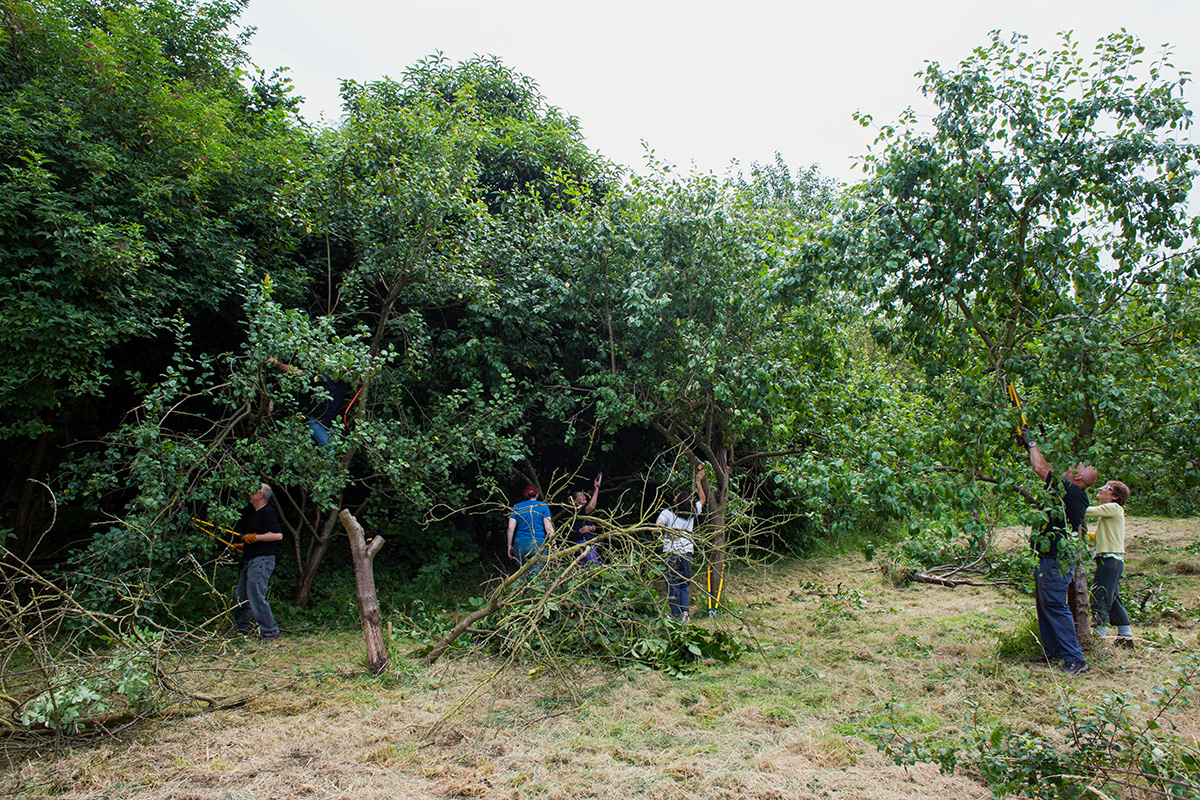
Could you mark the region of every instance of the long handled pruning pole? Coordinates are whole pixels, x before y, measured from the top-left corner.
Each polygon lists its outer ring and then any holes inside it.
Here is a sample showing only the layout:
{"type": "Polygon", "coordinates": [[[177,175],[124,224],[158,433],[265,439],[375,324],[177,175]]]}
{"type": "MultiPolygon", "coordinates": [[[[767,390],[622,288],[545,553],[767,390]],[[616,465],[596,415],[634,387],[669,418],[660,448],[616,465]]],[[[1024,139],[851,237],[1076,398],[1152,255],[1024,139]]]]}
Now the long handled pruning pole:
{"type": "Polygon", "coordinates": [[[357,390],[345,409],[342,415],[343,422],[348,430],[350,423],[349,415],[351,410],[362,391],[363,386],[360,384],[357,390]]]}
{"type": "Polygon", "coordinates": [[[1018,438],[1022,435],[1022,430],[1028,428],[1028,423],[1021,407],[1020,400],[1015,387],[1010,380],[1007,384],[1008,395],[1011,404],[1018,412],[1020,422],[1017,431],[1018,438]]]}
{"type": "Polygon", "coordinates": [[[713,591],[713,565],[709,563],[706,573],[706,591],[709,616],[714,616],[720,605],[721,596],[723,587],[724,572],[723,568],[718,571],[717,585],[715,595],[713,591]]]}
{"type": "Polygon", "coordinates": [[[218,541],[235,550],[241,549],[241,543],[235,544],[217,535],[216,531],[220,531],[227,534],[232,538],[241,537],[238,533],[222,526],[217,526],[210,522],[193,517],[191,519],[195,525],[195,527],[211,536],[218,541]]]}
{"type": "MultiPolygon", "coordinates": [[[[1007,390],[1009,399],[1011,406],[1017,410],[1019,421],[1016,426],[1016,439],[1028,450],[1032,445],[1032,440],[1028,423],[1022,408],[1020,400],[1014,384],[1010,381],[1007,384],[1007,390]]],[[[1043,435],[1045,435],[1044,428],[1039,424],[1043,435]]]]}

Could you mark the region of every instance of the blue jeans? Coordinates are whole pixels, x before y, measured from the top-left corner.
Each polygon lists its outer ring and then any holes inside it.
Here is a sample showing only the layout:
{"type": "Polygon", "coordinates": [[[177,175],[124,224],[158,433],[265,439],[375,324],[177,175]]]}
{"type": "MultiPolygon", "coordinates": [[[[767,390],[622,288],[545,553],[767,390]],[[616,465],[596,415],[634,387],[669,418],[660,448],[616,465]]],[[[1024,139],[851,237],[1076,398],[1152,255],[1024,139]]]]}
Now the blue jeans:
{"type": "Polygon", "coordinates": [[[269,580],[276,563],[276,556],[256,556],[245,561],[240,574],[236,592],[235,624],[239,632],[249,632],[252,620],[257,621],[262,637],[272,637],[278,635],[279,631],[270,606],[266,598],[269,580]]]}
{"type": "MultiPolygon", "coordinates": [[[[513,545],[518,564],[523,566],[528,560],[537,556],[542,551],[542,543],[536,541],[531,539],[515,539],[513,545]]],[[[526,579],[531,578],[543,568],[545,562],[535,564],[526,575],[526,579]]]]}
{"type": "Polygon", "coordinates": [[[690,583],[692,576],[692,556],[688,554],[668,554],[666,576],[668,600],[671,616],[679,617],[690,612],[690,583]]]}
{"type": "Polygon", "coordinates": [[[1035,600],[1038,626],[1045,655],[1049,658],[1061,658],[1068,662],[1078,662],[1086,660],[1076,637],[1074,621],[1067,602],[1068,587],[1073,579],[1073,568],[1062,573],[1059,562],[1056,558],[1041,557],[1035,575],[1035,600]]]}
{"type": "Polygon", "coordinates": [[[329,431],[321,422],[315,419],[307,419],[306,424],[310,431],[314,442],[321,447],[332,451],[332,446],[329,441],[329,431]]]}

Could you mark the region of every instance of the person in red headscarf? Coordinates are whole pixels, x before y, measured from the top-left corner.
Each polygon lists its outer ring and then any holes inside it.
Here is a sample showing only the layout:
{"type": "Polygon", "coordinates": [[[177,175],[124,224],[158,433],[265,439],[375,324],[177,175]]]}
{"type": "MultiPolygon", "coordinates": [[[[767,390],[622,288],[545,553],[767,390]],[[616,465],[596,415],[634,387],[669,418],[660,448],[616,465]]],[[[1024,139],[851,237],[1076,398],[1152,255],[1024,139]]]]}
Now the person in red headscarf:
{"type": "MultiPolygon", "coordinates": [[[[540,500],[540,491],[531,484],[526,486],[522,494],[524,498],[514,506],[509,518],[507,531],[508,555],[522,565],[543,550],[546,542],[553,535],[553,527],[550,510],[546,503],[540,500]]],[[[537,564],[530,570],[531,575],[541,568],[541,564],[537,564]]]]}

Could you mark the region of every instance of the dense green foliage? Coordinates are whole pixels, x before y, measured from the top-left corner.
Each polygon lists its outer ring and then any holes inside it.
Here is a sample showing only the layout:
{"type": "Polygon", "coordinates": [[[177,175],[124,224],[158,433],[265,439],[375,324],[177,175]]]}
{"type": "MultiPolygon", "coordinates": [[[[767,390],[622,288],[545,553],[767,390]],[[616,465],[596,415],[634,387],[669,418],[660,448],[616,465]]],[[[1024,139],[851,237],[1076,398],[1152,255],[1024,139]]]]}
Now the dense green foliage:
{"type": "MultiPolygon", "coordinates": [[[[289,232],[278,224],[274,196],[290,159],[304,141],[285,84],[276,78],[238,79],[246,62],[239,40],[224,33],[241,6],[237,3],[156,2],[121,4],[6,3],[0,22],[0,163],[6,188],[0,201],[0,255],[5,273],[0,289],[4,317],[0,393],[7,470],[15,477],[55,477],[62,447],[108,434],[166,366],[173,332],[181,318],[209,324],[238,285],[230,280],[241,257],[251,257],[265,269],[286,268],[292,244],[289,232]]],[[[45,526],[49,512],[34,520],[32,483],[16,483],[17,503],[6,497],[6,512],[14,508],[15,550],[32,551],[34,530],[45,526]]]]}
{"type": "Polygon", "coordinates": [[[286,80],[252,71],[233,26],[242,3],[186,0],[9,2],[0,18],[0,164],[8,191],[0,198],[4,354],[0,358],[6,479],[4,541],[15,556],[59,559],[74,546],[82,599],[204,611],[208,589],[180,580],[182,562],[210,562],[222,548],[192,518],[230,526],[261,475],[275,484],[288,539],[280,578],[301,608],[320,601],[319,572],[346,564],[335,515],[344,506],[389,543],[377,564],[425,593],[456,577],[502,571],[502,532],[513,491],[529,480],[556,504],[603,468],[607,508],[642,519],[706,464],[714,561],[755,548],[807,550],[819,541],[872,545],[890,530],[918,531],[928,519],[976,544],[1033,476],[1012,438],[1004,384],[1016,380],[1052,460],[1092,459],[1159,510],[1194,511],[1200,428],[1196,232],[1185,202],[1198,166],[1180,77],[1165,63],[1142,64],[1138,42],[1125,34],[1102,40],[1090,66],[1069,40],[1055,53],[996,38],[953,71],[930,64],[922,86],[940,110],[927,131],[912,116],[883,129],[862,186],[846,189],[778,162],[726,180],[651,164],[643,176],[627,176],[585,145],[577,121],[546,102],[534,82],[491,58],[420,61],[400,78],[343,86],[345,116],[335,128],[312,131],[298,119],[286,80]],[[303,419],[318,375],[354,383],[350,411],[333,427],[331,451],[315,447],[303,419]]]}
{"type": "Polygon", "coordinates": [[[1096,796],[1098,786],[1109,796],[1126,796],[1130,791],[1147,796],[1188,799],[1200,797],[1200,753],[1176,732],[1173,718],[1192,709],[1190,697],[1199,668],[1194,655],[1172,670],[1177,674],[1172,684],[1155,688],[1148,718],[1133,698],[1118,692],[1093,705],[1070,697],[1059,712],[1058,738],[990,722],[970,700],[967,704],[975,710],[966,734],[959,740],[908,740],[896,708],[889,708],[891,718],[871,732],[880,749],[891,755],[897,764],[936,763],[947,774],[964,767],[980,774],[996,797],[1014,796],[1063,800],[1096,796]]]}
{"type": "Polygon", "coordinates": [[[1031,50],[1020,35],[1006,41],[997,33],[955,71],[931,63],[923,74],[923,91],[939,109],[930,132],[910,112],[897,127],[885,126],[864,165],[870,176],[846,222],[858,226],[846,234],[849,266],[863,275],[878,313],[877,339],[915,365],[924,377],[922,392],[943,414],[924,434],[920,459],[898,459],[907,472],[958,474],[966,507],[974,505],[990,483],[1004,493],[1033,475],[1005,442],[1015,422],[1004,397],[1007,382],[1016,382],[1045,453],[1062,469],[1079,457],[1100,466],[1103,475],[1122,476],[1153,504],[1175,513],[1193,513],[1200,471],[1195,374],[1198,352],[1196,227],[1185,202],[1198,168],[1196,147],[1188,139],[1191,114],[1181,95],[1186,79],[1163,60],[1145,63],[1139,42],[1124,32],[1100,41],[1090,62],[1067,36],[1058,51],[1031,50]]]}

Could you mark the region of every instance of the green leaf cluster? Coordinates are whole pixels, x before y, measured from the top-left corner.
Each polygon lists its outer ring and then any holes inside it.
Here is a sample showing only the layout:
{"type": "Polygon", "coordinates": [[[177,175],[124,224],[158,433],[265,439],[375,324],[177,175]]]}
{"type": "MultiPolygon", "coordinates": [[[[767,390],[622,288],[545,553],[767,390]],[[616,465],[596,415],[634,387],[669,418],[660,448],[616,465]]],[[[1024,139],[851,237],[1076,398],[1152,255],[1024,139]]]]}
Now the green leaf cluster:
{"type": "Polygon", "coordinates": [[[1012,795],[1061,800],[1095,795],[1095,789],[1120,796],[1132,790],[1169,798],[1200,798],[1200,756],[1193,745],[1175,733],[1174,715],[1191,709],[1197,669],[1194,655],[1173,669],[1178,676],[1172,685],[1157,688],[1147,710],[1119,691],[1096,703],[1070,698],[1061,706],[1057,737],[990,724],[974,702],[968,731],[960,742],[934,738],[909,740],[898,708],[889,707],[890,719],[876,726],[870,734],[881,750],[891,755],[897,764],[936,763],[948,774],[961,766],[979,772],[997,797],[1012,795]]]}
{"type": "Polygon", "coordinates": [[[151,707],[162,690],[155,664],[155,651],[161,644],[162,632],[139,630],[134,637],[122,640],[102,664],[79,664],[79,672],[73,672],[69,665],[62,665],[64,674],[55,676],[52,688],[26,701],[19,711],[20,723],[27,726],[43,727],[66,733],[77,733],[84,729],[94,717],[119,709],[140,713],[151,707]]]}

